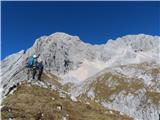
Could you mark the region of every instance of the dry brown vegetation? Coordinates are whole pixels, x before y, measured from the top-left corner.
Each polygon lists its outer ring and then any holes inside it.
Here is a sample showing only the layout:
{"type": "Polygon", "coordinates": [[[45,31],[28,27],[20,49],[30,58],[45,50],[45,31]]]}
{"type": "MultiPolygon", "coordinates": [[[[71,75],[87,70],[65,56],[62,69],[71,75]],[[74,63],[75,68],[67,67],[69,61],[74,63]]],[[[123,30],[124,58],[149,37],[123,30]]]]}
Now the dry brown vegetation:
{"type": "Polygon", "coordinates": [[[60,87],[61,85],[58,80],[60,79],[56,76],[56,75],[48,73],[43,73],[41,77],[41,80],[46,83],[47,82],[52,83],[50,84],[56,85],[60,87]]]}
{"type": "Polygon", "coordinates": [[[156,105],[159,105],[160,103],[160,93],[153,91],[146,90],[146,96],[147,100],[152,100],[150,101],[156,105]]]}
{"type": "Polygon", "coordinates": [[[3,102],[4,107],[2,109],[2,116],[3,120],[8,120],[9,117],[12,117],[18,120],[61,120],[62,116],[66,116],[67,120],[132,120],[132,119],[125,116],[123,116],[115,112],[111,113],[107,110],[97,103],[93,101],[89,101],[90,104],[86,104],[82,102],[72,102],[70,98],[69,97],[63,98],[59,97],[59,96],[56,91],[51,91],[47,89],[38,87],[39,86],[34,86],[25,83],[23,84],[17,88],[17,90],[13,95],[9,95],[3,102]],[[57,107],[61,107],[62,109],[61,110],[57,109],[57,107]],[[9,109],[11,109],[10,113],[9,109]]]}
{"type": "Polygon", "coordinates": [[[98,98],[103,101],[103,100],[107,100],[112,101],[109,99],[111,95],[115,95],[118,94],[123,91],[126,91],[126,94],[130,93],[134,94],[135,92],[136,91],[140,89],[144,88],[144,84],[143,81],[134,79],[132,79],[128,82],[127,78],[123,76],[115,75],[114,75],[111,73],[107,73],[97,78],[97,81],[91,84],[90,87],[90,88],[93,87],[94,89],[95,94],[95,98],[98,98]],[[111,79],[110,81],[116,82],[117,85],[112,88],[111,89],[107,83],[108,79],[109,80],[110,77],[111,79]]]}

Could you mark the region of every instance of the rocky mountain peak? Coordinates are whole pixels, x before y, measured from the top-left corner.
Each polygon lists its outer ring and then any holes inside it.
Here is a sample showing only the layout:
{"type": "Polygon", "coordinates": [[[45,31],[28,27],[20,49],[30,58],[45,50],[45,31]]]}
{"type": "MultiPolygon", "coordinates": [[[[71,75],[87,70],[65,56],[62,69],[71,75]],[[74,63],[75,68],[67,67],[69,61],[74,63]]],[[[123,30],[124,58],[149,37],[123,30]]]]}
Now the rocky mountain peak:
{"type": "Polygon", "coordinates": [[[48,36],[54,39],[67,40],[79,40],[81,39],[77,36],[74,36],[67,34],[63,32],[58,32],[54,33],[48,36]]]}
{"type": "Polygon", "coordinates": [[[38,44],[42,43],[41,44],[43,43],[44,44],[50,44],[58,42],[69,42],[80,41],[80,38],[77,36],[72,36],[68,34],[61,32],[57,32],[55,33],[54,33],[48,36],[43,36],[39,38],[35,41],[35,45],[36,44],[40,43],[38,44]]]}
{"type": "Polygon", "coordinates": [[[127,35],[120,38],[120,37],[115,40],[109,40],[106,44],[107,47],[114,46],[122,48],[124,47],[127,48],[125,47],[129,47],[133,50],[140,51],[142,51],[140,50],[145,51],[159,47],[158,45],[157,47],[157,43],[159,46],[160,42],[160,37],[156,36],[147,35],[143,34],[139,34],[137,35],[127,35]]]}

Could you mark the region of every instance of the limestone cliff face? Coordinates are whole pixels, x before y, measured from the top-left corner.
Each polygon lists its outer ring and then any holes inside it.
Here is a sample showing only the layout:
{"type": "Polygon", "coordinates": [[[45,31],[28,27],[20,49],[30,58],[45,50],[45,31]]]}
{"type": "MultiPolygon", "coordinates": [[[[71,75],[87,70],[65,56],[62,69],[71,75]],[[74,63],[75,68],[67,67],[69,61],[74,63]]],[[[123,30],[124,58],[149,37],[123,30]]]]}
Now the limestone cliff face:
{"type": "Polygon", "coordinates": [[[26,62],[26,58],[34,54],[40,54],[39,58],[43,61],[45,73],[55,75],[60,78],[58,82],[63,85],[72,84],[67,92],[71,94],[76,97],[79,97],[83,95],[95,100],[100,103],[104,106],[113,109],[117,110],[134,118],[140,120],[158,120],[158,114],[160,111],[159,104],[160,98],[160,81],[160,37],[141,34],[139,35],[129,35],[119,38],[115,40],[109,40],[106,44],[100,45],[92,45],[81,41],[79,37],[70,35],[63,33],[58,32],[49,36],[45,36],[38,38],[35,42],[32,47],[25,51],[21,51],[5,58],[1,63],[1,88],[3,88],[2,95],[3,99],[6,94],[7,94],[11,87],[23,81],[27,80],[26,70],[24,67],[26,62]]]}

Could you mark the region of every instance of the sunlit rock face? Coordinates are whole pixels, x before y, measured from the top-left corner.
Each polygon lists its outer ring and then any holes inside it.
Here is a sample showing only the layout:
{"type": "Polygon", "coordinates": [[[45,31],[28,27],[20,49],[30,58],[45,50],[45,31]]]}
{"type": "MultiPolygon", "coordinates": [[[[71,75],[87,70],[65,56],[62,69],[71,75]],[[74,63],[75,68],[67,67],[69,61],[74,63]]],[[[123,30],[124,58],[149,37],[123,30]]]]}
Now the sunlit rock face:
{"type": "Polygon", "coordinates": [[[101,61],[108,64],[110,61],[110,63],[114,63],[115,65],[120,64],[124,64],[141,62],[151,60],[159,62],[157,57],[159,57],[159,53],[158,51],[160,48],[159,43],[160,45],[160,38],[156,36],[155,37],[141,34],[142,35],[130,35],[120,38],[116,40],[109,40],[106,44],[102,45],[93,45],[82,42],[79,37],[75,36],[73,36],[63,33],[56,33],[49,36],[45,36],[38,39],[36,41],[33,46],[28,50],[27,50],[26,54],[30,55],[34,53],[39,54],[40,54],[40,58],[44,61],[45,69],[50,71],[51,72],[60,74],[64,74],[69,71],[72,70],[79,68],[80,65],[85,62],[85,60],[90,62],[95,61],[101,61]]]}
{"type": "Polygon", "coordinates": [[[58,32],[48,36],[43,36],[37,39],[36,40],[32,47],[25,51],[21,51],[17,53],[11,55],[7,57],[1,61],[1,82],[2,98],[6,95],[14,85],[18,85],[22,81],[27,80],[27,75],[25,67],[26,59],[33,54],[40,55],[38,59],[43,61],[44,67],[44,73],[56,75],[59,79],[59,83],[63,85],[71,84],[70,88],[68,88],[68,92],[74,97],[79,97],[85,94],[88,97],[102,104],[103,106],[120,111],[122,114],[126,114],[138,120],[158,120],[158,114],[160,111],[159,105],[160,105],[159,101],[160,87],[160,37],[141,34],[137,35],[129,35],[119,38],[115,40],[108,40],[106,44],[100,45],[92,45],[88,43],[84,43],[80,38],[76,36],[72,36],[65,33],[58,32]],[[104,75],[109,73],[109,77],[104,75]]]}

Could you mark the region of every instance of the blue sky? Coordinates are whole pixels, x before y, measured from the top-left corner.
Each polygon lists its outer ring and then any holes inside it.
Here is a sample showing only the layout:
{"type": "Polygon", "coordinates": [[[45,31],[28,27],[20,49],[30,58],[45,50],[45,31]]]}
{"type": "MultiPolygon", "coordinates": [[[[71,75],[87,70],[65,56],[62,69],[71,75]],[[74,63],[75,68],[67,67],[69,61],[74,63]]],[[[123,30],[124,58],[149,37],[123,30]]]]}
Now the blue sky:
{"type": "Polygon", "coordinates": [[[104,43],[109,39],[114,39],[118,37],[130,34],[139,34],[141,33],[153,35],[160,35],[160,2],[94,2],[36,2],[30,1],[32,2],[2,2],[1,11],[1,21],[2,21],[1,25],[2,34],[1,32],[2,48],[2,59],[11,54],[19,51],[22,49],[26,50],[27,48],[31,47],[37,37],[38,38],[44,35],[49,35],[55,32],[64,32],[73,35],[77,35],[85,42],[93,44],[100,44],[104,43]]]}

